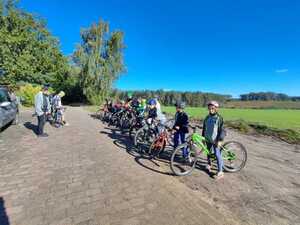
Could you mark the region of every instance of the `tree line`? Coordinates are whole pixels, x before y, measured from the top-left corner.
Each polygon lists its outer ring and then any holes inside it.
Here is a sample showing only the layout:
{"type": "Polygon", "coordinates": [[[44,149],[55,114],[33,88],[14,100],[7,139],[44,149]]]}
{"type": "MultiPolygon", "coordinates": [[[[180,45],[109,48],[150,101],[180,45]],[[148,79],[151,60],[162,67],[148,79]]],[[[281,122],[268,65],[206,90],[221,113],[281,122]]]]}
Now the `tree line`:
{"type": "MultiPolygon", "coordinates": [[[[183,101],[189,106],[195,107],[198,106],[206,106],[207,102],[211,100],[216,100],[220,102],[220,103],[224,103],[232,97],[229,95],[224,95],[212,93],[196,92],[186,92],[174,91],[154,90],[156,91],[150,90],[141,90],[143,91],[137,90],[139,91],[129,91],[133,93],[134,97],[139,97],[147,99],[153,98],[157,96],[159,97],[159,99],[160,103],[166,106],[170,106],[175,104],[177,100],[179,100],[183,101]]],[[[128,91],[117,90],[113,90],[111,96],[112,97],[116,99],[126,99],[128,91]]]]}
{"type": "Polygon", "coordinates": [[[244,94],[240,95],[240,100],[245,101],[300,101],[300,97],[292,97],[282,93],[266,92],[250,92],[252,93],[244,94]]]}

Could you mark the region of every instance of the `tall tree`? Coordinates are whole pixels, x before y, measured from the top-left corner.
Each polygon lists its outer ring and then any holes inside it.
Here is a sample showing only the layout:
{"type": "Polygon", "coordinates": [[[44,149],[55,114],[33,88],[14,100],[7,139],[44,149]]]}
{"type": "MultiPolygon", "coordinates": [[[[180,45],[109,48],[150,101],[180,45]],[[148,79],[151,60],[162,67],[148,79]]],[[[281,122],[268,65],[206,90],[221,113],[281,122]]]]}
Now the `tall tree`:
{"type": "Polygon", "coordinates": [[[0,68],[2,72],[2,76],[0,78],[0,83],[16,84],[18,82],[27,82],[40,84],[46,82],[55,83],[56,77],[66,73],[68,69],[68,61],[60,52],[58,40],[52,36],[46,27],[46,24],[43,20],[36,18],[31,14],[19,9],[15,0],[0,0],[0,68]]]}
{"type": "Polygon", "coordinates": [[[113,83],[125,70],[123,58],[123,51],[125,47],[123,41],[123,33],[120,31],[109,32],[109,24],[101,20],[97,24],[95,23],[88,28],[81,31],[81,43],[78,45],[73,57],[74,61],[81,69],[79,79],[84,94],[90,103],[98,104],[108,97],[113,86],[113,83]]]}

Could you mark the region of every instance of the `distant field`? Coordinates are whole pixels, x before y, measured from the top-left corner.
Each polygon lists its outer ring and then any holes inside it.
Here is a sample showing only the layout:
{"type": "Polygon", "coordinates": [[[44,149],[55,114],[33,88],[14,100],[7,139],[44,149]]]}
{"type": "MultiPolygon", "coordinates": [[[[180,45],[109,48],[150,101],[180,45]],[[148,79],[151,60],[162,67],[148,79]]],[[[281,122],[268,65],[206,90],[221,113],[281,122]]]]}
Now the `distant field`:
{"type": "Polygon", "coordinates": [[[297,101],[230,101],[226,103],[224,107],[229,108],[244,108],[271,109],[300,109],[300,101],[296,102],[297,101]]]}
{"type": "MultiPolygon", "coordinates": [[[[260,109],[221,109],[220,112],[224,118],[224,120],[238,120],[242,119],[248,122],[257,123],[269,126],[270,127],[285,129],[292,129],[300,131],[300,111],[298,110],[260,109]]],[[[207,108],[203,108],[187,107],[186,111],[192,118],[203,119],[207,114],[207,108]]],[[[175,107],[163,107],[163,111],[171,114],[175,113],[175,107]]]]}

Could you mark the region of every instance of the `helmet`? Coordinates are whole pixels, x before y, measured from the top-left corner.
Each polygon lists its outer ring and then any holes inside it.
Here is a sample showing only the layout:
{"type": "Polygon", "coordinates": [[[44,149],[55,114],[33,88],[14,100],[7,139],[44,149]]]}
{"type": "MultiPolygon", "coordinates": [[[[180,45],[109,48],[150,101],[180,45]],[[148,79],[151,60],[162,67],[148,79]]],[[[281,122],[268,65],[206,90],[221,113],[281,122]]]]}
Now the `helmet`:
{"type": "Polygon", "coordinates": [[[185,102],[178,101],[175,103],[175,107],[182,109],[184,109],[186,105],[185,102]]]}
{"type": "Polygon", "coordinates": [[[211,105],[217,107],[215,108],[219,108],[219,103],[216,101],[209,101],[207,105],[210,106],[211,105]]]}
{"type": "Polygon", "coordinates": [[[148,105],[156,105],[156,100],[155,99],[151,99],[148,101],[148,105]]]}
{"type": "Polygon", "coordinates": [[[64,97],[65,96],[65,92],[64,91],[60,91],[58,95],[61,97],[64,97]]]}

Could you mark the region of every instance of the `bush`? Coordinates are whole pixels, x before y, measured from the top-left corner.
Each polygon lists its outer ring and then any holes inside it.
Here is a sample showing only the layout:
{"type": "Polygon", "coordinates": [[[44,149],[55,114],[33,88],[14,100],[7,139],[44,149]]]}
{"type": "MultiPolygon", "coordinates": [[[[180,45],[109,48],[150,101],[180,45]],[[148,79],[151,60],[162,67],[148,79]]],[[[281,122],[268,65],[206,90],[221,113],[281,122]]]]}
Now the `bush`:
{"type": "MultiPolygon", "coordinates": [[[[26,84],[21,86],[20,85],[18,92],[17,90],[16,94],[20,99],[21,104],[29,107],[34,106],[35,95],[41,90],[42,86],[38,85],[26,84]]],[[[54,91],[51,88],[50,87],[50,92],[54,91]]]]}
{"type": "Polygon", "coordinates": [[[20,99],[21,103],[25,106],[33,106],[34,104],[34,99],[36,94],[41,90],[41,86],[39,85],[26,84],[26,85],[20,87],[16,94],[20,97],[20,99]]]}

